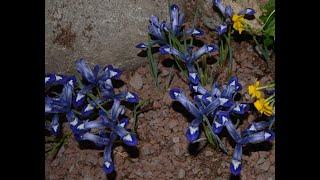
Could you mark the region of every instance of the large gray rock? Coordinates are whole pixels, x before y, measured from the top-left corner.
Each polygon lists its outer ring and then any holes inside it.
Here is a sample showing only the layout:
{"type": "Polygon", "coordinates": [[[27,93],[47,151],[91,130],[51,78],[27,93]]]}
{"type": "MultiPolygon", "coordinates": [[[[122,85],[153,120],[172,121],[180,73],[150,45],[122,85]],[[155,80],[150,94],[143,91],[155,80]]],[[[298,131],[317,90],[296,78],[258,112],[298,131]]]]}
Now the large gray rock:
{"type": "MultiPolygon", "coordinates": [[[[134,46],[140,42],[147,40],[147,27],[149,18],[152,14],[158,16],[162,20],[168,20],[168,7],[167,0],[62,0],[56,1],[50,0],[46,0],[45,15],[46,19],[45,26],[45,72],[70,73],[75,72],[75,66],[74,61],[82,57],[87,59],[90,65],[98,63],[103,66],[108,64],[112,64],[121,68],[128,69],[137,67],[139,64],[147,62],[145,58],[136,55],[141,51],[134,46]]],[[[179,5],[183,4],[175,1],[179,5]]]]}

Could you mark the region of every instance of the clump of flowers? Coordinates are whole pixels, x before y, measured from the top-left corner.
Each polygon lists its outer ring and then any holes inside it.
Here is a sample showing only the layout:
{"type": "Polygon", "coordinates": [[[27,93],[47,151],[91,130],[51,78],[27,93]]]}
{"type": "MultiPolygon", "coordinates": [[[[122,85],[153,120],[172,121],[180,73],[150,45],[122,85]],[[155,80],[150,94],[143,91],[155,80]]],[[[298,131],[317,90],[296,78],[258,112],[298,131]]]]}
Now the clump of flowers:
{"type": "MultiPolygon", "coordinates": [[[[185,29],[184,26],[184,13],[180,11],[180,8],[176,5],[174,4],[170,6],[170,22],[168,23],[165,21],[160,22],[158,17],[153,15],[150,18],[148,28],[148,33],[151,37],[150,45],[153,46],[153,45],[157,45],[161,46],[171,44],[171,42],[170,42],[172,38],[176,38],[180,39],[184,36],[201,36],[204,34],[203,30],[202,30],[198,28],[191,28],[185,29]]],[[[136,45],[137,48],[144,49],[148,47],[148,42],[143,42],[136,45]]]]}
{"type": "Polygon", "coordinates": [[[241,171],[241,165],[242,147],[250,143],[254,144],[266,141],[270,141],[274,138],[274,134],[271,130],[267,129],[269,122],[262,122],[254,123],[241,133],[236,130],[235,119],[241,118],[244,114],[248,112],[249,108],[248,104],[235,101],[235,95],[243,88],[236,77],[232,77],[221,89],[217,83],[213,83],[212,89],[208,90],[201,85],[197,69],[194,66],[194,62],[204,54],[213,52],[218,50],[217,46],[213,44],[205,45],[196,51],[193,52],[190,47],[187,52],[182,52],[169,45],[160,46],[160,54],[172,54],[186,64],[188,72],[188,80],[190,89],[193,93],[194,99],[194,103],[189,100],[182,89],[176,88],[172,88],[169,93],[171,98],[179,102],[192,114],[194,118],[186,130],[186,137],[191,144],[199,141],[201,129],[203,129],[210,144],[217,145],[226,153],[227,153],[225,146],[218,136],[222,131],[225,126],[229,135],[236,143],[235,151],[234,151],[230,167],[230,170],[233,175],[239,175],[241,171]]]}
{"type": "Polygon", "coordinates": [[[99,148],[104,147],[104,163],[103,168],[106,173],[111,173],[114,169],[114,164],[112,158],[112,148],[115,141],[119,138],[124,143],[129,146],[137,146],[137,140],[136,135],[127,129],[128,120],[125,115],[125,107],[121,105],[121,101],[126,101],[130,103],[138,103],[139,99],[136,93],[128,92],[124,92],[116,93],[113,87],[112,80],[120,78],[121,71],[110,65],[102,69],[99,65],[95,65],[93,69],[88,66],[84,59],[76,60],[77,71],[81,74],[81,78],[74,76],[67,76],[55,74],[49,74],[45,76],[46,93],[45,104],[45,110],[46,116],[52,116],[52,122],[45,127],[54,135],[57,136],[61,133],[60,129],[59,116],[64,115],[69,123],[69,126],[76,140],[80,142],[85,141],[89,141],[93,143],[99,148]],[[53,92],[52,88],[59,85],[63,87],[61,93],[53,92]],[[112,103],[112,107],[108,109],[108,103],[112,103]]]}

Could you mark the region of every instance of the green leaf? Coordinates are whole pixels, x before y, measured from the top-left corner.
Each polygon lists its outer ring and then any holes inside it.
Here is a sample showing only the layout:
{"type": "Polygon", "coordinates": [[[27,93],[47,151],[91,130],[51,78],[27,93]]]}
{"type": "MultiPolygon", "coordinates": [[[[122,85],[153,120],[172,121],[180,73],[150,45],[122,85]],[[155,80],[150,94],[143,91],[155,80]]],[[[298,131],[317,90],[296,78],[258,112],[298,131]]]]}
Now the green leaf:
{"type": "Polygon", "coordinates": [[[269,0],[266,4],[261,7],[262,11],[262,15],[259,18],[265,23],[268,17],[272,12],[274,9],[275,11],[275,0],[269,0]]]}

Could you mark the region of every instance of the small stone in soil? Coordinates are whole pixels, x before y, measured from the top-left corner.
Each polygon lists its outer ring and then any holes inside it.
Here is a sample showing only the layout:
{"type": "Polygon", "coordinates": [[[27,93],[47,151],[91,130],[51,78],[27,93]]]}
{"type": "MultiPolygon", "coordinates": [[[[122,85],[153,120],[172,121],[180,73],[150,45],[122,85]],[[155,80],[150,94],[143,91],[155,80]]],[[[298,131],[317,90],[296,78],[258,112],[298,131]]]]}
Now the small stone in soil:
{"type": "Polygon", "coordinates": [[[265,162],[267,160],[265,158],[261,157],[257,162],[258,166],[259,165],[265,162]]]}
{"type": "Polygon", "coordinates": [[[132,78],[131,78],[129,83],[134,89],[138,90],[142,88],[143,84],[142,78],[140,74],[136,73],[135,73],[132,78]]]}
{"type": "Polygon", "coordinates": [[[208,150],[206,151],[205,152],[205,156],[208,156],[206,157],[211,156],[213,155],[213,152],[212,152],[208,150]]]}
{"type": "Polygon", "coordinates": [[[173,143],[179,143],[179,137],[173,137],[172,139],[173,143]]]}
{"type": "Polygon", "coordinates": [[[178,144],[175,144],[173,147],[175,155],[178,156],[180,155],[180,148],[178,144]]]}
{"type": "Polygon", "coordinates": [[[264,163],[260,165],[260,169],[264,171],[268,171],[270,167],[270,161],[265,161],[264,163]]]}
{"type": "Polygon", "coordinates": [[[178,174],[178,178],[181,179],[183,179],[185,176],[185,171],[182,169],[180,169],[178,174]]]}
{"type": "Polygon", "coordinates": [[[170,72],[168,70],[164,69],[162,69],[160,76],[163,77],[164,77],[168,76],[170,72]]]}

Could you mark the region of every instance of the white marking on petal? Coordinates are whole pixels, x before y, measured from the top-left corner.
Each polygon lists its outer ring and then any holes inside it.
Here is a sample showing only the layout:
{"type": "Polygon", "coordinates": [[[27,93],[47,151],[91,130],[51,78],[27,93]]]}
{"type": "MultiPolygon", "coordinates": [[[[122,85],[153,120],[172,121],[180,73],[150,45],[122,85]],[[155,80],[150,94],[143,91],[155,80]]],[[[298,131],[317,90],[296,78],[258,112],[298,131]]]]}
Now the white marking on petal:
{"type": "Polygon", "coordinates": [[[193,86],[193,90],[197,92],[197,90],[198,86],[193,86]]]}
{"type": "Polygon", "coordinates": [[[176,92],[173,93],[175,97],[178,97],[180,94],[176,92]]]}
{"type": "Polygon", "coordinates": [[[193,34],[199,34],[201,32],[196,29],[194,29],[193,34]]]}
{"type": "Polygon", "coordinates": [[[238,168],[241,163],[241,162],[236,160],[232,160],[232,164],[233,164],[235,170],[238,168]]]}
{"type": "Polygon", "coordinates": [[[45,77],[45,83],[47,83],[50,79],[50,77],[45,77]]]}
{"type": "Polygon", "coordinates": [[[78,93],[76,98],[76,102],[77,102],[83,98],[85,96],[83,94],[79,93],[78,93]]]}
{"type": "Polygon", "coordinates": [[[58,81],[62,79],[62,77],[57,75],[55,75],[56,82],[57,81],[58,81]]]}
{"type": "Polygon", "coordinates": [[[254,125],[252,124],[249,129],[251,131],[256,131],[256,129],[254,125]]]}
{"type": "Polygon", "coordinates": [[[213,47],[209,46],[208,47],[208,51],[214,50],[213,49],[213,47]]]}
{"type": "Polygon", "coordinates": [[[90,104],[88,104],[85,109],[84,112],[86,112],[94,109],[94,107],[90,104]]]}
{"type": "Polygon", "coordinates": [[[224,125],[226,121],[227,123],[228,120],[229,119],[224,116],[222,116],[222,121],[224,125]]]}
{"type": "Polygon", "coordinates": [[[125,125],[124,121],[123,123],[119,124],[119,126],[124,127],[125,125]]]}
{"type": "Polygon", "coordinates": [[[128,92],[126,96],[126,99],[133,98],[135,97],[129,92],[128,92]]]}
{"type": "Polygon", "coordinates": [[[52,127],[54,131],[54,132],[58,132],[57,131],[59,125],[58,124],[53,126],[52,127]]]}
{"type": "Polygon", "coordinates": [[[124,136],[123,140],[124,138],[124,140],[132,142],[133,139],[132,138],[130,134],[126,134],[128,135],[124,136]]]}
{"type": "Polygon", "coordinates": [[[73,126],[74,126],[78,124],[78,118],[76,118],[71,122],[69,123],[73,126]]]}
{"type": "Polygon", "coordinates": [[[232,81],[232,83],[230,83],[231,86],[235,86],[235,81],[232,81]]]}
{"type": "Polygon", "coordinates": [[[264,136],[265,139],[267,139],[272,135],[269,133],[265,133],[264,136]]]}
{"type": "Polygon", "coordinates": [[[198,95],[196,96],[200,99],[202,99],[203,95],[198,95]]]}
{"type": "Polygon", "coordinates": [[[240,110],[240,106],[238,104],[234,109],[234,110],[239,112],[240,110]]]}
{"type": "Polygon", "coordinates": [[[191,125],[189,128],[191,136],[192,135],[196,132],[197,132],[199,128],[197,127],[193,127],[191,125]]]}
{"type": "Polygon", "coordinates": [[[75,84],[73,84],[73,80],[71,80],[67,83],[72,86],[75,84]]]}
{"type": "Polygon", "coordinates": [[[113,77],[117,75],[118,73],[114,71],[110,71],[110,76],[113,77]]]}
{"type": "Polygon", "coordinates": [[[45,106],[45,112],[50,112],[52,109],[47,103],[45,106]]]}
{"type": "Polygon", "coordinates": [[[214,122],[216,127],[218,128],[222,126],[221,124],[215,121],[214,122]]]}
{"type": "Polygon", "coordinates": [[[219,98],[220,102],[220,106],[221,105],[225,104],[228,100],[229,99],[223,98],[219,98]]]}
{"type": "Polygon", "coordinates": [[[84,129],[84,123],[83,123],[76,128],[81,130],[84,129]]]}
{"type": "Polygon", "coordinates": [[[211,102],[212,101],[212,97],[210,96],[205,99],[211,102]]]}
{"type": "Polygon", "coordinates": [[[195,73],[189,73],[190,76],[194,79],[195,79],[197,74],[195,73]]]}
{"type": "Polygon", "coordinates": [[[111,79],[108,79],[104,82],[107,82],[105,83],[109,85],[112,86],[112,82],[111,79]]]}
{"type": "Polygon", "coordinates": [[[107,161],[104,163],[107,168],[109,168],[111,164],[112,163],[110,163],[107,161]]]}
{"type": "Polygon", "coordinates": [[[165,51],[170,52],[170,48],[164,48],[165,51]]]}

